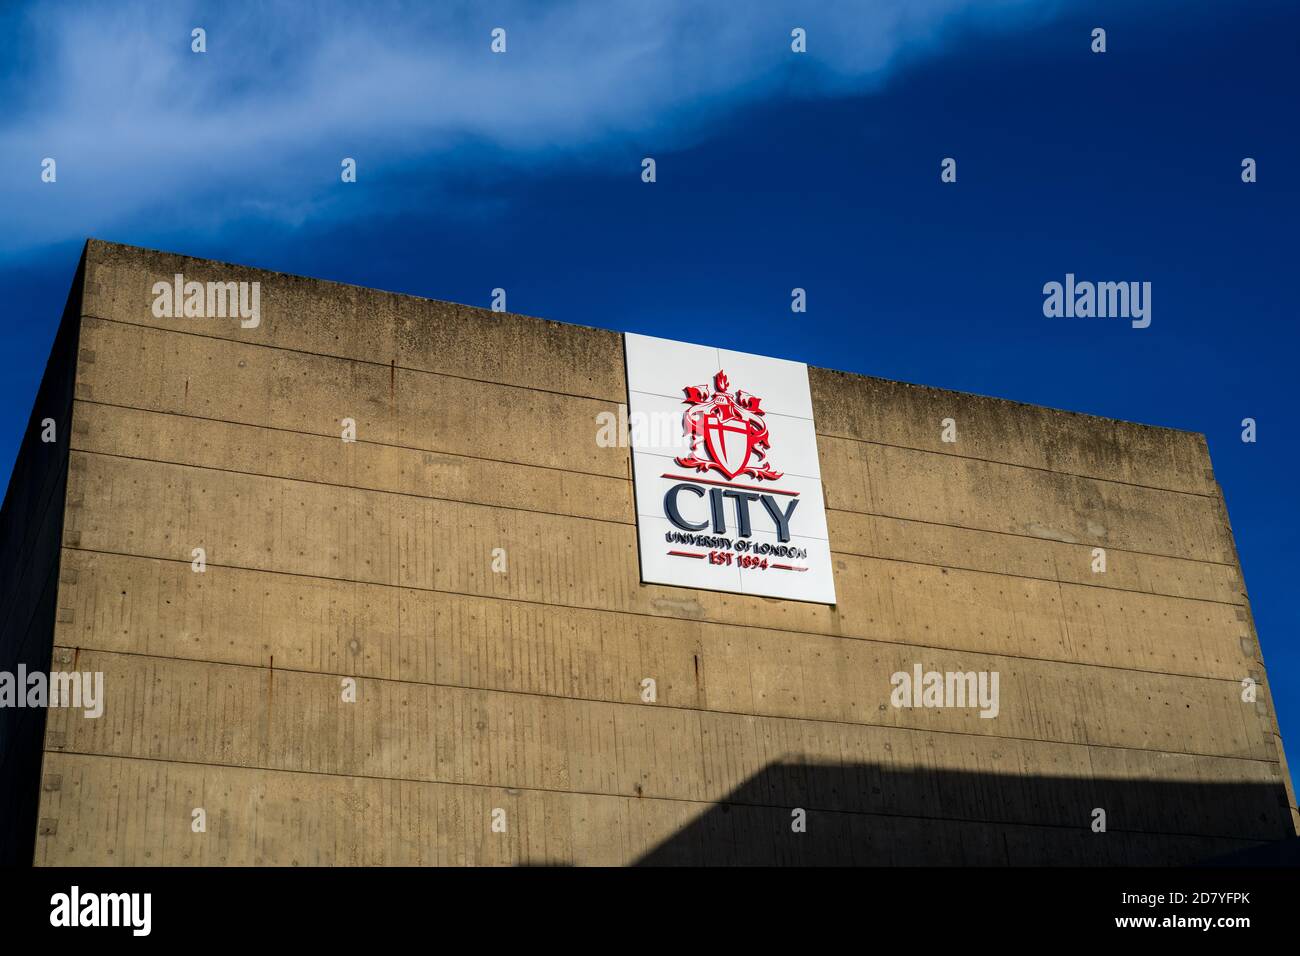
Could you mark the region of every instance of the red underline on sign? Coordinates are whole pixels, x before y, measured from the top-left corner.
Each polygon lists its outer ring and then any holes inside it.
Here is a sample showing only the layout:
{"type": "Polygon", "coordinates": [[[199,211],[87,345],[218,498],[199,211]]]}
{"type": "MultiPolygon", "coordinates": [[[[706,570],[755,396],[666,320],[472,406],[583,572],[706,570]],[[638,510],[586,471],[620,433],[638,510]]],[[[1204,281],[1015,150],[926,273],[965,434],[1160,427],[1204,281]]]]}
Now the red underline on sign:
{"type": "Polygon", "coordinates": [[[769,566],[770,568],[797,571],[801,572],[809,570],[807,567],[800,567],[782,564],[771,563],[769,566]]]}
{"type": "Polygon", "coordinates": [[[702,559],[707,556],[703,554],[698,554],[680,551],[667,551],[669,555],[690,557],[691,558],[698,558],[702,559]]]}
{"type": "Polygon", "coordinates": [[[665,473],[660,477],[671,479],[740,489],[749,491],[766,492],[797,497],[799,492],[749,485],[744,485],[714,480],[676,475],[665,473]]]}

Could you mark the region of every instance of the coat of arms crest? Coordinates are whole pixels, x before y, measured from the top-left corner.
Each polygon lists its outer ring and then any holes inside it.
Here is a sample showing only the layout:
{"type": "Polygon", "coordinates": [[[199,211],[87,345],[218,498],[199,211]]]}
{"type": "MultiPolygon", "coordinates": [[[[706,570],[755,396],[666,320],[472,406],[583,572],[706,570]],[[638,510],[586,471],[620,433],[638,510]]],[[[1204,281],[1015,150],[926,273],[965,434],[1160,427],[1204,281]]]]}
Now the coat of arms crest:
{"type": "Polygon", "coordinates": [[[730,480],[743,476],[777,481],[783,473],[772,470],[765,460],[770,446],[769,435],[759,397],[739,390],[733,392],[725,372],[721,370],[714,375],[712,386],[684,386],[685,402],[689,407],[683,417],[685,432],[690,441],[690,454],[675,459],[679,466],[695,468],[699,472],[716,470],[730,480]]]}

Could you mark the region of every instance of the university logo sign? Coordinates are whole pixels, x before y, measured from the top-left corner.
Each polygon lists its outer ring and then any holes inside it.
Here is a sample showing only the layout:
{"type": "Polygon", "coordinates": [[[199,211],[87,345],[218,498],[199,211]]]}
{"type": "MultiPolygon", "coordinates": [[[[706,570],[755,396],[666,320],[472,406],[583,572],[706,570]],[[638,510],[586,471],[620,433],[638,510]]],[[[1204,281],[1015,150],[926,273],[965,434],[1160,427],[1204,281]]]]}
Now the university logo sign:
{"type": "Polygon", "coordinates": [[[630,416],[639,420],[680,422],[680,428],[632,431],[632,448],[642,582],[654,583],[834,604],[835,594],[807,369],[799,363],[630,334],[625,335],[630,416]]]}
{"type": "Polygon", "coordinates": [[[703,471],[715,469],[730,480],[740,476],[751,476],[757,479],[779,479],[781,475],[762,464],[770,444],[769,436],[759,398],[742,391],[730,393],[726,373],[720,370],[713,378],[713,391],[707,386],[688,386],[684,388],[685,402],[691,406],[684,416],[685,433],[691,440],[691,455],[675,459],[678,465],[703,471]],[[708,457],[700,457],[702,451],[708,457]]]}

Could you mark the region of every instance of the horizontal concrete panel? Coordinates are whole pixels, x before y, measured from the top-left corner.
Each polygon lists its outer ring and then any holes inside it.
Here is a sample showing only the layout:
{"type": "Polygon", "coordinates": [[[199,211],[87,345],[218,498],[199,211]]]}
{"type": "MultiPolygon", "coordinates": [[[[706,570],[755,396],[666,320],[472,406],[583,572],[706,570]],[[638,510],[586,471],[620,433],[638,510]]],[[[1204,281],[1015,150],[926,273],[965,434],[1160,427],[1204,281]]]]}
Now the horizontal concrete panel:
{"type": "MultiPolygon", "coordinates": [[[[76,404],[74,449],[340,485],[632,523],[631,486],[626,477],[607,477],[364,442],[341,444],[336,438],[82,401],[76,404]]],[[[838,551],[868,556],[1235,603],[1245,601],[1233,566],[1108,549],[1106,573],[1094,573],[1091,544],[1065,544],[1012,533],[979,531],[933,523],[935,504],[899,482],[902,490],[896,498],[873,493],[851,503],[858,507],[886,507],[904,513],[908,502],[919,497],[921,521],[836,510],[829,514],[838,551]]],[[[946,522],[964,519],[950,497],[941,494],[937,500],[947,503],[946,522]]],[[[949,468],[962,463],[909,452],[949,468]]],[[[915,462],[917,470],[928,475],[925,461],[915,462]]],[[[848,466],[841,461],[837,470],[843,479],[848,466]]],[[[1006,509],[1018,496],[1003,501],[1006,509]]]]}
{"type": "MultiPolygon", "coordinates": [[[[462,381],[457,379],[88,319],[82,337],[96,359],[81,366],[76,390],[79,399],[338,438],[345,418],[356,422],[356,436],[368,442],[623,478],[629,475],[627,449],[600,446],[597,415],[614,412],[614,406],[585,399],[462,381]]],[[[1219,498],[1175,493],[913,450],[828,439],[820,453],[825,490],[832,508],[1200,560],[1232,562],[1232,546],[1219,498]]],[[[342,470],[348,444],[340,440],[311,462],[321,471],[342,470]]],[[[841,546],[832,534],[836,549],[855,550],[852,540],[841,546]]]]}
{"type": "Polygon", "coordinates": [[[355,682],[355,701],[346,700],[346,681],[336,676],[82,650],[75,669],[104,674],[104,711],[96,720],[64,707],[50,709],[47,750],[329,774],[716,803],[756,778],[765,782],[746,802],[838,812],[880,813],[1056,826],[1086,825],[1093,806],[1123,817],[1125,829],[1270,838],[1281,836],[1280,779],[1276,763],[1098,748],[814,721],[786,720],[362,679],[355,682]],[[989,776],[1067,781],[1044,789],[1040,800],[1007,803],[984,790],[989,776]],[[1124,796],[1161,783],[1188,788],[1184,807],[1152,806],[1124,796]],[[804,774],[808,765],[836,764],[855,769],[828,779],[825,787],[810,786],[804,774]],[[1196,790],[1220,784],[1232,789],[1230,799],[1196,800],[1196,790]],[[887,788],[872,783],[873,772],[902,781],[887,788]],[[935,787],[933,777],[956,773],[954,786],[935,787]]]}
{"type": "Polygon", "coordinates": [[[599,398],[614,402],[623,401],[625,385],[621,338],[617,333],[450,303],[123,246],[92,240],[87,248],[87,279],[83,310],[85,315],[327,355],[344,356],[389,365],[599,398]],[[235,319],[156,318],[152,311],[154,282],[172,282],[175,272],[199,282],[260,281],[261,323],[255,328],[245,328],[235,319]]]}
{"type": "Polygon", "coordinates": [[[681,708],[701,705],[699,624],[616,612],[575,609],[522,602],[210,566],[205,573],[193,573],[190,563],[64,550],[64,565],[76,574],[76,585],[64,585],[64,597],[72,607],[72,620],[62,625],[66,641],[82,648],[263,666],[273,661],[280,668],[633,703],[640,702],[642,678],[655,677],[660,701],[681,708]]]}
{"type": "Polygon", "coordinates": [[[627,523],[633,522],[632,485],[627,479],[358,441],[344,444],[337,436],[323,436],[77,401],[73,448],[132,458],[177,463],[432,498],[439,498],[627,523]]]}
{"type": "MultiPolygon", "coordinates": [[[[536,865],[576,863],[618,865],[627,862],[626,822],[616,819],[629,800],[603,797],[599,802],[616,825],[597,829],[584,796],[399,781],[47,753],[44,776],[59,785],[42,793],[43,830],[37,841],[37,865],[142,866],[536,865]],[[491,832],[492,810],[506,810],[506,832],[491,832]],[[195,808],[206,812],[206,831],[197,834],[191,829],[195,808]]],[[[659,818],[641,817],[653,834],[668,834],[686,823],[695,805],[655,800],[659,818]]]]}
{"type": "Polygon", "coordinates": [[[196,574],[189,563],[66,550],[63,598],[72,618],[60,625],[60,641],[79,648],[346,675],[634,704],[641,703],[642,679],[653,678],[660,706],[1135,748],[1277,760],[1274,745],[1260,717],[1266,704],[1244,704],[1237,681],[1203,679],[909,647],[905,645],[588,610],[218,567],[196,574]],[[891,705],[894,673],[911,673],[918,662],[925,671],[999,673],[999,708],[996,718],[980,718],[978,708],[897,708],[891,705]]]}
{"type": "MultiPolygon", "coordinates": [[[[1233,554],[1231,540],[1218,497],[1177,493],[971,459],[829,438],[819,444],[828,506],[838,509],[887,515],[1093,546],[1112,547],[1206,561],[1232,562],[1233,554]]],[[[840,548],[839,535],[832,533],[833,546],[840,548]]]]}
{"type": "Polygon", "coordinates": [[[338,439],[336,451],[316,463],[324,470],[343,460],[348,444],[341,439],[345,419],[355,421],[355,437],[371,442],[622,477],[630,475],[627,448],[599,446],[597,414],[617,411],[617,404],[488,383],[470,383],[458,378],[133,326],[87,319],[82,329],[82,349],[94,351],[94,361],[81,363],[76,386],[77,399],[265,426],[338,439]]]}
{"type": "MultiPolygon", "coordinates": [[[[612,403],[626,399],[621,339],[617,333],[175,255],[94,241],[88,245],[84,315],[95,317],[376,363],[598,398],[612,403]],[[152,312],[154,282],[170,281],[177,272],[200,282],[260,281],[261,324],[248,330],[232,319],[157,319],[152,312]]],[[[819,432],[1098,477],[1115,478],[1156,487],[1213,493],[1202,436],[966,394],[813,368],[810,377],[819,432]],[[959,440],[956,445],[939,442],[940,421],[947,416],[959,419],[959,440]]]]}
{"type": "Polygon", "coordinates": [[[1234,608],[1227,605],[836,555],[837,607],[827,607],[639,584],[634,534],[630,526],[72,452],[67,547],[187,561],[199,546],[214,564],[568,605],[870,638],[938,647],[1240,680],[1249,661],[1234,608]],[[508,573],[493,572],[492,555],[498,547],[506,550],[508,573]]]}
{"type": "Polygon", "coordinates": [[[49,753],[44,774],[59,785],[42,793],[42,830],[35,847],[37,865],[141,866],[226,865],[587,865],[666,864],[1017,865],[1180,864],[1196,862],[1251,845],[1251,841],[1115,830],[1101,835],[1085,829],[1057,829],[854,814],[812,814],[806,833],[791,832],[789,808],[732,806],[727,813],[689,802],[355,778],[49,753]],[[192,811],[199,806],[207,812],[207,832],[191,832],[192,811]],[[493,810],[504,810],[505,832],[491,831],[493,810]]]}
{"type": "Polygon", "coordinates": [[[819,433],[961,456],[1194,493],[1211,494],[1215,491],[1205,439],[1199,434],[1120,421],[964,393],[810,367],[809,374],[819,433]],[[955,420],[957,442],[943,442],[944,418],[955,420]]]}
{"type": "Polygon", "coordinates": [[[1042,540],[1011,533],[975,530],[913,520],[835,510],[828,515],[836,552],[1075,584],[1245,605],[1245,591],[1234,565],[1175,558],[1110,547],[1105,548],[1105,572],[1094,571],[1093,545],[1042,540]]]}

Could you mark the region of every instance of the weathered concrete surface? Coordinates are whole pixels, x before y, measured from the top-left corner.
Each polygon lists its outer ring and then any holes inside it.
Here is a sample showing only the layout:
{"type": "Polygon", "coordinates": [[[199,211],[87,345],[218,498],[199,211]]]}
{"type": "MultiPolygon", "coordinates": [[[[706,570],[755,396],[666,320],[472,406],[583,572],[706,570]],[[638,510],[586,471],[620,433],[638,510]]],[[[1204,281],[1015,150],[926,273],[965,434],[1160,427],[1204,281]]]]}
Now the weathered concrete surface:
{"type": "MultiPolygon", "coordinates": [[[[221,468],[236,458],[257,463],[250,473],[349,487],[568,515],[632,524],[633,510],[626,477],[611,477],[365,442],[347,445],[345,455],[333,458],[336,468],[323,473],[318,465],[324,455],[337,456],[339,441],[336,435],[314,435],[198,418],[173,410],[168,414],[86,402],[78,406],[78,447],[83,450],[159,462],[221,468]]],[[[1052,542],[1035,536],[958,527],[956,509],[934,516],[935,507],[951,500],[943,496],[926,507],[933,518],[897,517],[834,509],[839,552],[955,568],[1240,604],[1245,600],[1234,566],[1110,549],[1104,586],[1091,570],[1092,546],[1052,542]]],[[[883,500],[897,508],[907,502],[902,496],[883,500]]],[[[916,468],[934,467],[928,461],[918,460],[916,468]]]]}
{"type": "Polygon", "coordinates": [[[630,525],[555,515],[84,453],[74,447],[70,468],[70,508],[65,527],[65,546],[185,561],[194,547],[204,547],[209,561],[224,566],[354,581],[676,617],[680,600],[698,600],[700,620],[871,637],[889,636],[913,644],[1241,680],[1247,663],[1240,644],[1221,637],[1237,626],[1236,606],[1153,595],[844,555],[836,559],[837,608],[725,594],[683,596],[681,590],[639,584],[634,528],[630,525]],[[507,549],[513,573],[493,573],[490,558],[496,547],[507,549]]]}
{"type": "Polygon", "coordinates": [[[811,373],[839,602],[835,608],[639,584],[627,448],[598,448],[596,415],[626,400],[620,337],[613,333],[94,242],[87,248],[54,655],[105,673],[108,705],[98,721],[61,708],[49,714],[36,860],[41,863],[1096,863],[1185,863],[1295,832],[1296,813],[1232,538],[1201,436],[816,369],[811,373]],[[181,271],[188,280],[261,281],[262,323],[153,317],[151,286],[181,271]],[[892,708],[890,675],[918,664],[933,670],[998,671],[1001,711],[892,708]],[[790,832],[793,807],[809,811],[808,833],[790,832]],[[959,442],[940,442],[941,419],[957,419],[959,442]],[[1261,683],[1258,703],[1241,702],[1243,678],[1261,683]],[[208,832],[190,832],[193,808],[207,810],[208,832]],[[1107,809],[1108,833],[1090,831],[1095,807],[1107,809]],[[339,440],[342,419],[357,421],[357,443],[339,440]],[[1095,547],[1107,549],[1107,573],[1091,572],[1095,547]],[[656,702],[640,699],[644,677],[658,681],[656,702]],[[207,571],[191,571],[193,548],[206,549],[207,571]],[[507,573],[492,572],[494,548],[506,549],[507,573]],[[341,701],[344,679],[357,681],[356,703],[341,701]],[[491,830],[493,808],[506,810],[506,832],[491,830]]]}
{"type": "MultiPolygon", "coordinates": [[[[47,792],[45,808],[59,824],[56,832],[43,835],[37,862],[75,858],[90,865],[458,865],[563,864],[618,865],[631,861],[697,864],[797,864],[818,863],[916,865],[930,859],[996,859],[1019,865],[1141,864],[1152,859],[1191,860],[1240,848],[1244,841],[1213,837],[1117,831],[1102,840],[1087,830],[855,813],[814,812],[808,834],[791,834],[788,813],[750,802],[730,802],[723,818],[710,816],[718,804],[406,781],[55,753],[47,755],[47,772],[60,775],[60,788],[47,792]],[[189,811],[195,804],[214,808],[205,835],[189,832],[189,811]],[[506,832],[484,836],[481,821],[499,807],[510,822],[506,832]],[[675,843],[674,836],[702,825],[710,834],[675,843]]],[[[852,785],[866,789],[887,782],[864,773],[852,785]]],[[[1160,803],[1163,792],[1157,788],[1143,802],[1160,803]]]]}
{"type": "Polygon", "coordinates": [[[64,566],[76,570],[78,586],[66,637],[84,650],[223,662],[289,670],[637,704],[642,676],[657,675],[660,706],[745,714],[783,716],[1153,750],[1180,749],[1194,726],[1199,753],[1272,760],[1270,746],[1240,706],[1238,681],[1105,668],[1081,668],[1071,664],[770,629],[732,626],[535,603],[226,568],[217,587],[208,574],[193,574],[188,562],[70,551],[64,566]],[[889,708],[890,685],[878,676],[910,669],[918,660],[927,668],[1002,673],[1000,718],[982,719],[973,710],[889,708]],[[223,640],[210,639],[216,621],[223,640]]]}
{"type": "MultiPolygon", "coordinates": [[[[1108,797],[1106,780],[1208,785],[1222,781],[1255,785],[1231,803],[1185,799],[1177,821],[1168,820],[1169,807],[1137,805],[1124,808],[1125,829],[1268,839],[1279,835],[1274,805],[1266,792],[1276,781],[1270,763],[1105,747],[1085,748],[989,735],[965,738],[856,723],[772,718],[666,706],[653,707],[387,680],[361,681],[356,706],[341,706],[339,676],[260,666],[223,666],[217,671],[207,662],[80,651],[79,666],[101,670],[118,690],[102,719],[88,719],[66,709],[51,710],[49,732],[67,752],[351,776],[704,802],[743,786],[779,755],[797,755],[800,762],[875,765],[889,772],[916,771],[938,758],[940,767],[1013,777],[1030,772],[1076,780],[1093,779],[1091,786],[1064,787],[1054,802],[994,806],[982,797],[978,780],[962,795],[916,784],[912,794],[869,788],[802,794],[787,780],[774,805],[814,810],[944,817],[944,806],[966,803],[956,817],[1053,826],[1119,802],[1108,797]],[[688,739],[699,749],[685,760],[677,747],[688,739]],[[237,715],[238,721],[216,721],[212,715],[237,715]]],[[[73,649],[55,648],[55,659],[72,658],[73,649]]]]}

